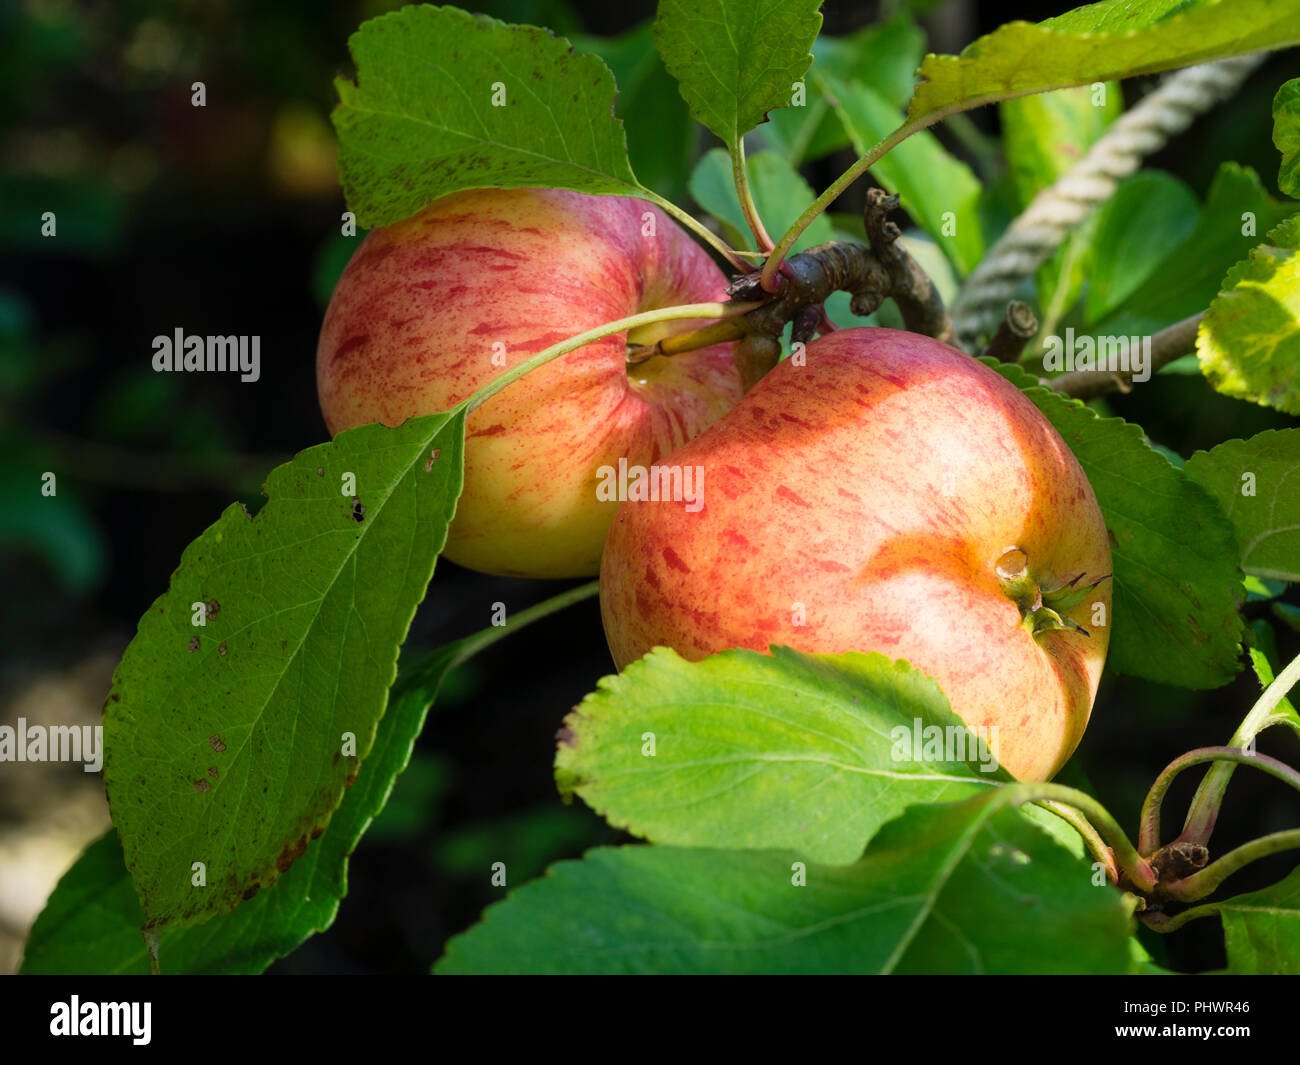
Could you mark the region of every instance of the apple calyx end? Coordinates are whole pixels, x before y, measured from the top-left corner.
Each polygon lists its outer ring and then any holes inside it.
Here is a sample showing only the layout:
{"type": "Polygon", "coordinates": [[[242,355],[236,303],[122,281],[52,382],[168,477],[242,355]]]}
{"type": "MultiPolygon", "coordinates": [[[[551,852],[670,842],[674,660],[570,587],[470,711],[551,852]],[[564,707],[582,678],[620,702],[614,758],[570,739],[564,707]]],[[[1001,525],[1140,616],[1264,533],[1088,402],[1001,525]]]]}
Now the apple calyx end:
{"type": "Polygon", "coordinates": [[[1066,612],[1085,600],[1096,586],[1110,577],[1109,573],[1081,587],[1076,587],[1085,575],[1081,572],[1054,589],[1044,590],[1031,573],[1027,554],[1020,547],[1010,547],[995,561],[994,568],[1004,592],[1016,605],[1020,612],[1023,624],[1034,637],[1053,630],[1066,630],[1090,637],[1090,631],[1066,616],[1066,612]]]}

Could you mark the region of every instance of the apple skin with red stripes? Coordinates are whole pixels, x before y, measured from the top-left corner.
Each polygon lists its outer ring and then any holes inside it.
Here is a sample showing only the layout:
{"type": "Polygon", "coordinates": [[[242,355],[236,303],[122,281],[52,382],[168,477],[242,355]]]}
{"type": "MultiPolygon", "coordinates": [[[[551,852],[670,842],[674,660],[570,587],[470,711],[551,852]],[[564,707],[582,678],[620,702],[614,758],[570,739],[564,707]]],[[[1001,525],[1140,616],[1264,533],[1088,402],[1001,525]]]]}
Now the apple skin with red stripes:
{"type": "MultiPolygon", "coordinates": [[[[470,190],[440,198],[409,219],[369,232],[338,281],[323,323],[316,354],[320,406],[331,434],[376,421],[393,427],[413,416],[449,409],[519,362],[582,331],[647,310],[724,299],[725,277],[712,260],[676,223],[646,201],[545,189],[470,190]]],[[[706,323],[676,320],[592,342],[524,376],[468,415],[464,487],[443,553],[458,564],[492,574],[549,578],[594,575],[617,502],[598,498],[599,469],[621,459],[645,466],[702,432],[736,402],[743,390],[727,344],[626,367],[627,343],[645,343],[706,323]]]]}
{"type": "Polygon", "coordinates": [[[601,569],[601,608],[608,644],[619,669],[660,645],[694,661],[732,646],[763,651],[775,643],[814,653],[880,652],[932,675],[967,726],[995,726],[999,764],[1020,780],[1050,780],[1074,751],[1087,724],[1107,651],[1110,627],[1110,582],[1111,562],[1108,534],[1092,488],[1063,439],[1024,394],[989,368],[932,338],[895,330],[859,328],[831,333],[806,346],[804,366],[791,359],[778,364],[718,423],[660,463],[703,470],[701,498],[692,510],[680,502],[623,502],[611,530],[601,569]],[[1046,615],[1031,600],[1037,591],[1055,593],[1061,624],[1034,630],[1046,615]]]}

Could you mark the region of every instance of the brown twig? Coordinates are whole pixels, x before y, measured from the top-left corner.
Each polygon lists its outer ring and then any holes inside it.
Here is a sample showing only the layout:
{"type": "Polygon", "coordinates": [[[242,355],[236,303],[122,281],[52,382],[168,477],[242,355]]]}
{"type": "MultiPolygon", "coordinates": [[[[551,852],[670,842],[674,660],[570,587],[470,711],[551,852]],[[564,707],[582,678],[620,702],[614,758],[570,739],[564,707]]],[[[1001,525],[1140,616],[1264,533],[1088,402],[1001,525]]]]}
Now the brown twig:
{"type": "Polygon", "coordinates": [[[732,302],[762,301],[757,307],[742,314],[644,346],[628,348],[627,363],[632,366],[657,356],[677,354],[729,340],[737,341],[733,353],[747,388],[757,381],[780,357],[780,338],[787,323],[794,322],[793,341],[804,343],[831,329],[822,305],[835,291],[849,292],[851,312],[864,317],[876,311],[887,298],[895,300],[907,329],[951,344],[954,332],[940,296],[927,274],[898,242],[900,229],[886,217],[898,204],[898,197],[873,188],[869,193],[863,221],[871,246],[836,242],[819,245],[786,260],[780,268],[776,293],[763,290],[760,271],[753,271],[734,280],[727,290],[732,302]]]}
{"type": "MultiPolygon", "coordinates": [[[[1132,372],[1075,371],[1045,380],[1045,384],[1057,391],[1075,398],[1086,399],[1116,391],[1129,392],[1132,386],[1132,372]]],[[[1150,372],[1153,374],[1172,361],[1195,350],[1197,331],[1205,312],[1201,312],[1172,325],[1151,337],[1151,361],[1150,372]]]]}
{"type": "Polygon", "coordinates": [[[1029,305],[1022,301],[1014,300],[1008,303],[1003,321],[981,355],[995,358],[1001,362],[1017,362],[1028,340],[1032,338],[1038,329],[1038,322],[1029,305]]]}
{"type": "MultiPolygon", "coordinates": [[[[889,291],[881,293],[876,306],[887,296],[893,298],[899,309],[908,330],[924,334],[949,344],[954,343],[954,329],[937,290],[930,278],[898,242],[901,232],[896,224],[888,219],[888,213],[898,206],[900,197],[872,187],[867,192],[864,216],[865,229],[873,252],[886,269],[890,282],[889,291]]],[[[854,313],[865,313],[854,306],[854,313]]]]}
{"type": "MultiPolygon", "coordinates": [[[[865,317],[879,308],[887,298],[896,301],[907,329],[950,343],[953,329],[936,288],[919,264],[896,242],[901,232],[886,216],[898,203],[898,196],[890,196],[877,188],[869,191],[864,223],[871,247],[848,243],[821,244],[784,261],[781,284],[770,302],[746,316],[754,330],[779,335],[785,324],[803,310],[820,304],[837,290],[851,293],[851,311],[865,317]]],[[[727,290],[732,299],[759,299],[763,297],[759,271],[739,277],[727,290]]]]}

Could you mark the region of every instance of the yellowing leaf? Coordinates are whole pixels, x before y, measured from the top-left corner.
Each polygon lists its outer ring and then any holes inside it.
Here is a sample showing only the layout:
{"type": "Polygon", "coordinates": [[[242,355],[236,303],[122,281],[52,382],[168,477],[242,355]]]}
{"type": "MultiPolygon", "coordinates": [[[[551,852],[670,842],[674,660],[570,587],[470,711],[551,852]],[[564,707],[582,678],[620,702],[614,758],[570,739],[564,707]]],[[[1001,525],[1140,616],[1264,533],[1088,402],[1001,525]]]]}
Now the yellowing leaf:
{"type": "Polygon", "coordinates": [[[1103,0],[1038,24],[1019,21],[1008,23],[969,45],[959,56],[929,55],[920,68],[921,78],[908,111],[908,122],[949,114],[991,102],[1045,90],[1152,73],[1300,42],[1300,4],[1295,0],[1204,0],[1188,3],[1177,0],[1103,0]]]}
{"type": "Polygon", "coordinates": [[[1197,354],[1204,375],[1219,392],[1300,415],[1300,251],[1300,215],[1296,215],[1271,231],[1265,241],[1228,272],[1223,288],[1208,310],[1197,337],[1197,354]]]}

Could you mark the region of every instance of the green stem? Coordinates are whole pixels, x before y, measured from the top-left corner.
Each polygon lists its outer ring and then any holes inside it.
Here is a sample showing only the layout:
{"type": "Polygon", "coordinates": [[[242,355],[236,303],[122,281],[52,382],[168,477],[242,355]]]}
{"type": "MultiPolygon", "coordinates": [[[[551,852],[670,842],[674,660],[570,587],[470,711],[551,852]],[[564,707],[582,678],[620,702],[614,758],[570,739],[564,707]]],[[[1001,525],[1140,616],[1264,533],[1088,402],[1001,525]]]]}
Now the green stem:
{"type": "Polygon", "coordinates": [[[941,110],[915,123],[906,122],[878,143],[831,184],[798,218],[775,246],[763,268],[761,283],[765,292],[776,292],[778,285],[778,272],[787,254],[809,224],[824,211],[860,176],[896,145],[909,136],[946,116],[941,110]]]}
{"type": "Polygon", "coordinates": [[[695,330],[674,334],[652,344],[639,347],[629,347],[626,364],[630,367],[658,356],[671,356],[738,339],[746,335],[750,327],[743,319],[733,317],[720,320],[695,330]]]}
{"type": "Polygon", "coordinates": [[[1221,858],[1188,877],[1170,882],[1163,887],[1164,892],[1180,901],[1195,901],[1212,893],[1228,877],[1248,864],[1261,858],[1288,850],[1300,849],[1300,829],[1292,829],[1271,834],[1251,841],[1229,852],[1221,858]]]}
{"type": "Polygon", "coordinates": [[[1144,893],[1152,891],[1156,883],[1156,877],[1149,864],[1138,853],[1124,831],[1100,802],[1083,792],[1061,785],[1045,783],[1015,785],[1017,796],[1024,795],[1022,802],[1054,801],[1073,808],[1089,821],[1098,835],[1113,851],[1115,865],[1135,888],[1144,893]]]}
{"type": "Polygon", "coordinates": [[[744,139],[741,137],[736,140],[731,152],[733,178],[743,214],[756,242],[756,247],[765,253],[772,250],[773,243],[765,228],[754,201],[748,177],[745,156],[744,139]]]}
{"type": "Polygon", "coordinates": [[[824,96],[819,95],[806,105],[807,113],[795,137],[790,143],[787,150],[788,157],[796,167],[803,161],[812,139],[825,115],[830,109],[824,96]]]}
{"type": "Polygon", "coordinates": [[[462,640],[451,665],[458,665],[504,637],[538,620],[576,603],[595,596],[599,590],[599,580],[591,580],[560,593],[509,616],[505,624],[484,629],[462,640]]]}
{"type": "Polygon", "coordinates": [[[1108,875],[1113,883],[1118,883],[1118,871],[1113,852],[1087,818],[1072,807],[1053,800],[1045,800],[1037,803],[1040,807],[1047,809],[1064,820],[1079,833],[1090,851],[1106,868],[1108,875]]]}
{"type": "Polygon", "coordinates": [[[1173,780],[1185,769],[1209,762],[1251,765],[1300,790],[1300,772],[1270,756],[1245,752],[1239,748],[1226,746],[1204,748],[1191,751],[1174,760],[1157,777],[1144,801],[1141,814],[1138,848],[1140,853],[1149,856],[1159,848],[1161,804],[1173,780]]]}
{"type": "Polygon", "coordinates": [[[703,239],[741,273],[749,273],[753,269],[746,261],[742,254],[731,248],[718,236],[696,218],[670,201],[656,194],[651,193],[646,198],[703,239]]]}
{"type": "Polygon", "coordinates": [[[701,318],[721,319],[739,316],[762,304],[756,302],[740,303],[708,303],[688,304],[644,312],[600,325],[547,348],[503,373],[481,388],[465,402],[468,411],[472,411],[521,377],[551,360],[594,341],[613,334],[662,321],[701,318]]]}
{"type": "Polygon", "coordinates": [[[1153,914],[1150,910],[1145,914],[1139,913],[1139,919],[1151,929],[1161,934],[1168,934],[1178,929],[1191,921],[1218,914],[1221,904],[1216,903],[1190,908],[1172,917],[1167,917],[1161,913],[1153,914]]]}
{"type": "MultiPolygon", "coordinates": [[[[1214,827],[1227,785],[1236,766],[1231,762],[1217,764],[1205,775],[1194,796],[1185,823],[1177,841],[1207,844],[1214,827]]],[[[1298,654],[1265,690],[1243,720],[1229,742],[1230,746],[1243,748],[1265,727],[1272,712],[1295,684],[1300,681],[1300,656],[1298,654]]]]}
{"type": "Polygon", "coordinates": [[[499,640],[538,620],[598,593],[599,581],[593,580],[571,588],[509,616],[504,626],[492,626],[432,650],[420,651],[412,660],[410,648],[404,648],[399,665],[399,677],[393,689],[394,697],[418,685],[437,683],[448,671],[499,640]]]}

